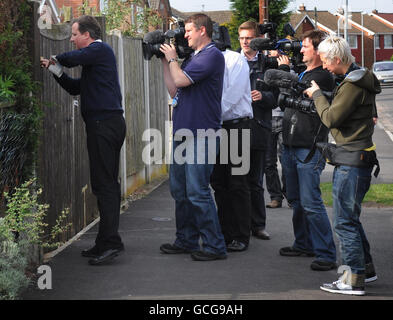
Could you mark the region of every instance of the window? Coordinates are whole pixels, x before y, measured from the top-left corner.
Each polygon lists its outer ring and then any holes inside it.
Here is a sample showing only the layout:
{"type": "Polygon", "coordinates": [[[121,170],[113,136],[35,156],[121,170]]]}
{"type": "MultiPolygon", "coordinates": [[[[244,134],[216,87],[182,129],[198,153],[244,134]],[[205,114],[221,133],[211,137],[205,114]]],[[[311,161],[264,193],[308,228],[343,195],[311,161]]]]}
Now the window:
{"type": "Polygon", "coordinates": [[[380,41],[380,37],[379,35],[375,35],[374,37],[374,41],[375,49],[380,49],[380,44],[379,46],[380,41]]]}
{"type": "Polygon", "coordinates": [[[358,46],[357,41],[357,35],[348,35],[348,42],[350,46],[351,49],[357,49],[358,46]]]}
{"type": "Polygon", "coordinates": [[[384,36],[384,48],[391,48],[393,47],[392,42],[392,35],[386,34],[384,36]]]}

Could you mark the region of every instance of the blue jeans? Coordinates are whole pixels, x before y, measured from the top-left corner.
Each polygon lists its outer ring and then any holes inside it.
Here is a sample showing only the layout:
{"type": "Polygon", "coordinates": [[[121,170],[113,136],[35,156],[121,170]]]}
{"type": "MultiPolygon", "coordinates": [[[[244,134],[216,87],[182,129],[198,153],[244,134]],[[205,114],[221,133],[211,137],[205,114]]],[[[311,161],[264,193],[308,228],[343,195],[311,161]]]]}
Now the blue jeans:
{"type": "Polygon", "coordinates": [[[317,149],[311,160],[307,163],[302,163],[299,159],[303,161],[309,153],[309,149],[299,148],[289,148],[284,145],[282,157],[282,163],[284,174],[286,181],[287,195],[287,199],[293,208],[293,224],[295,239],[293,247],[305,251],[312,252],[316,255],[316,259],[321,261],[336,262],[336,251],[329,219],[321,197],[320,184],[320,175],[325,166],[325,161],[317,149]]]}
{"type": "MultiPolygon", "coordinates": [[[[214,152],[214,158],[213,163],[208,164],[208,152],[205,152],[204,163],[200,161],[201,150],[198,150],[197,137],[190,142],[184,141],[173,141],[173,155],[177,147],[182,144],[187,147],[182,153],[187,159],[185,163],[181,163],[175,158],[170,168],[170,186],[171,194],[175,201],[176,231],[176,236],[175,245],[179,247],[194,251],[200,250],[199,241],[200,237],[202,241],[203,250],[210,253],[219,254],[226,254],[226,246],[219,222],[216,208],[209,185],[210,181],[210,177],[212,173],[219,146],[218,139],[209,139],[217,142],[214,152]]],[[[200,143],[199,147],[204,145],[206,151],[208,148],[208,138],[198,138],[200,143]]]]}
{"type": "Polygon", "coordinates": [[[370,186],[372,168],[359,168],[347,166],[339,166],[335,168],[333,176],[333,198],[334,228],[340,242],[340,248],[342,264],[351,267],[352,272],[358,274],[365,274],[365,264],[372,262],[370,251],[370,246],[361,223],[359,219],[361,211],[361,203],[370,186]]]}

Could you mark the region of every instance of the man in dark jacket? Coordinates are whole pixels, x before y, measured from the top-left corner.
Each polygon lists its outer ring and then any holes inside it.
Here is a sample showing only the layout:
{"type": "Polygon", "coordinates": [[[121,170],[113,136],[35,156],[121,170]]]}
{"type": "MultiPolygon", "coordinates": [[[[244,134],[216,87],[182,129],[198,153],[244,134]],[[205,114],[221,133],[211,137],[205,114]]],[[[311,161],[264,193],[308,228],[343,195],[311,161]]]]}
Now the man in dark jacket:
{"type": "Polygon", "coordinates": [[[370,186],[371,174],[374,165],[378,165],[375,151],[375,145],[372,140],[374,129],[375,95],[381,92],[379,81],[371,71],[356,66],[348,44],[342,37],[330,36],[321,43],[318,48],[324,68],[335,74],[344,78],[334,92],[334,97],[331,104],[325,97],[316,83],[312,82],[312,87],[306,90],[307,95],[314,99],[317,111],[323,123],[330,129],[337,146],[331,154],[327,153],[329,162],[335,166],[333,177],[333,202],[334,224],[335,231],[340,241],[342,264],[347,267],[342,277],[337,281],[325,284],[320,287],[324,291],[343,294],[365,295],[364,284],[378,279],[375,271],[370,252],[370,246],[360,221],[361,205],[363,199],[370,186]]]}
{"type": "MultiPolygon", "coordinates": [[[[321,197],[320,184],[320,175],[326,164],[319,151],[315,149],[315,142],[327,141],[328,130],[321,122],[317,114],[304,112],[296,109],[287,107],[284,112],[283,123],[283,145],[282,164],[286,181],[287,198],[293,209],[293,225],[295,240],[292,246],[281,248],[279,252],[283,256],[317,256],[311,264],[311,269],[321,271],[331,270],[336,267],[336,251],[329,219],[321,197]]],[[[322,63],[319,57],[317,50],[319,44],[326,35],[320,30],[313,30],[304,34],[302,45],[303,61],[308,68],[299,75],[299,79],[304,82],[314,80],[326,91],[333,91],[334,83],[332,75],[322,68],[322,63]]]]}
{"type": "Polygon", "coordinates": [[[96,19],[90,16],[82,16],[72,22],[72,35],[70,41],[76,46],[76,50],[57,55],[54,60],[41,59],[41,66],[51,69],[55,65],[59,66],[60,72],[54,75],[55,79],[69,94],[81,96],[81,112],[86,126],[90,171],[90,177],[93,193],[96,194],[100,216],[99,228],[94,247],[82,251],[82,256],[91,258],[88,264],[95,265],[102,264],[114,258],[124,250],[124,246],[118,232],[121,196],[120,185],[118,181],[120,151],[125,138],[126,127],[123,115],[122,98],[118,78],[115,56],[110,46],[100,40],[101,34],[101,29],[96,19]],[[75,79],[71,78],[61,70],[61,65],[70,68],[82,65],[82,73],[81,78],[75,79]]]}

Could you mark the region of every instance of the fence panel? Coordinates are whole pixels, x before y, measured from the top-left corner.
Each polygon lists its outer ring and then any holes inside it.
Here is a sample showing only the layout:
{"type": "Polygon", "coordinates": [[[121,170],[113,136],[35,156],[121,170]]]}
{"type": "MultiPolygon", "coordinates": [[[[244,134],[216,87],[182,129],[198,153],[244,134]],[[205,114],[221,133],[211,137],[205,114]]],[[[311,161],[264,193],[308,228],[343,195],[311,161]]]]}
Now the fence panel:
{"type": "MultiPolygon", "coordinates": [[[[42,80],[42,98],[44,115],[37,173],[40,183],[43,188],[43,201],[50,205],[47,223],[53,227],[57,218],[66,207],[70,209],[69,222],[72,222],[72,229],[61,239],[66,241],[95,219],[98,215],[96,199],[92,193],[89,178],[89,167],[86,140],[85,126],[80,113],[79,98],[71,96],[59,86],[53,78],[52,74],[40,69],[36,78],[42,80]]],[[[113,48],[119,64],[120,48],[118,41],[122,41],[123,49],[124,65],[118,67],[124,69],[124,104],[127,129],[126,142],[126,172],[127,180],[132,179],[139,173],[144,171],[145,165],[142,160],[142,151],[145,145],[142,141],[142,135],[146,127],[146,116],[144,92],[144,63],[142,53],[142,39],[122,38],[112,35],[106,35],[105,40],[113,48]]],[[[158,129],[164,134],[165,130],[165,122],[168,118],[167,95],[163,78],[160,59],[153,58],[149,63],[150,113],[150,127],[158,129]]],[[[61,40],[56,40],[56,29],[51,35],[51,31],[46,31],[39,36],[39,55],[45,57],[74,49],[69,39],[61,40]]],[[[67,74],[73,77],[79,77],[81,68],[66,69],[67,74]]],[[[127,194],[122,194],[125,199],[127,194]]]]}

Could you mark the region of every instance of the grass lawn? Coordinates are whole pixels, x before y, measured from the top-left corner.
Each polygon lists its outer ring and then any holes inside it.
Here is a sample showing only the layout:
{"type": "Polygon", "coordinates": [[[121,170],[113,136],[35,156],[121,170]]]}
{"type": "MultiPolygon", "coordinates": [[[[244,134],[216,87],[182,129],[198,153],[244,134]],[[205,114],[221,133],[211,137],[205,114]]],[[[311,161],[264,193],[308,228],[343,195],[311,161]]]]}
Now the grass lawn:
{"type": "MultiPolygon", "coordinates": [[[[372,184],[363,201],[361,206],[370,207],[393,207],[393,184],[372,184]]],[[[325,205],[332,208],[332,183],[321,183],[320,188],[321,186],[322,197],[325,205]]]]}

